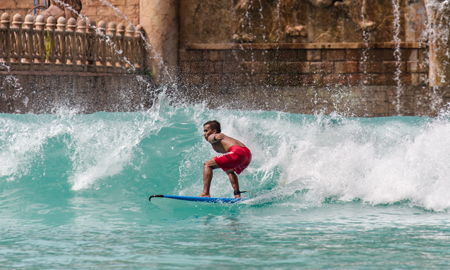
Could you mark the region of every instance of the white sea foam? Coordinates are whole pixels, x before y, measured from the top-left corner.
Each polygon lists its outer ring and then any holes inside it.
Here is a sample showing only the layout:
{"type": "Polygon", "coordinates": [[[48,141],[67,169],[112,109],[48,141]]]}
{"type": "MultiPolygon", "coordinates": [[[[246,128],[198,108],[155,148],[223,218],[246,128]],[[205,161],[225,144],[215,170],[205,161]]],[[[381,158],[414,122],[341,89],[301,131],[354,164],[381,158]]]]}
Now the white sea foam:
{"type": "MultiPolygon", "coordinates": [[[[432,119],[412,117],[378,118],[373,119],[320,116],[303,116],[280,113],[221,111],[213,111],[198,120],[198,124],[208,119],[216,119],[222,122],[223,132],[244,142],[251,150],[253,154],[252,164],[240,178],[241,190],[250,189],[256,190],[259,194],[272,193],[272,200],[290,196],[302,190],[301,196],[293,198],[306,205],[322,203],[326,200],[350,201],[357,200],[372,204],[389,204],[399,202],[408,202],[413,205],[439,211],[450,209],[450,200],[448,196],[450,189],[450,141],[450,123],[447,118],[432,119]]],[[[194,147],[197,151],[186,156],[180,170],[183,180],[179,186],[180,194],[192,194],[201,192],[201,163],[215,154],[207,143],[201,143],[194,147]],[[195,174],[198,182],[192,183],[189,176],[195,174]]],[[[214,196],[227,196],[232,192],[226,175],[216,169],[211,189],[214,196]]]]}
{"type": "Polygon", "coordinates": [[[34,118],[30,121],[19,117],[10,117],[4,114],[0,119],[0,177],[5,177],[9,180],[14,180],[24,175],[28,174],[30,168],[33,162],[38,162],[39,158],[42,153],[42,148],[49,138],[57,136],[66,132],[68,128],[63,124],[57,123],[44,116],[40,119],[34,116],[24,116],[34,118]]]}
{"type": "Polygon", "coordinates": [[[125,166],[129,165],[136,150],[136,147],[144,137],[158,130],[158,125],[154,124],[158,118],[156,114],[152,113],[136,113],[131,117],[124,114],[115,114],[108,118],[92,118],[92,121],[78,123],[73,126],[72,139],[69,148],[72,152],[71,157],[73,164],[73,171],[68,179],[72,184],[72,190],[78,190],[91,187],[94,183],[100,179],[104,179],[122,172],[125,166]]]}
{"type": "MultiPolygon", "coordinates": [[[[414,205],[440,211],[450,208],[450,201],[448,194],[450,187],[450,141],[448,137],[450,126],[448,121],[434,121],[429,124],[414,125],[403,118],[385,119],[378,124],[376,119],[363,121],[355,119],[345,119],[339,124],[331,124],[329,120],[319,117],[317,121],[293,128],[302,130],[297,132],[289,128],[273,155],[269,157],[270,163],[278,163],[285,175],[279,179],[287,178],[286,185],[300,180],[302,189],[308,190],[305,196],[310,201],[321,202],[331,197],[344,201],[359,199],[372,204],[387,204],[408,200],[414,205]]],[[[280,123],[275,129],[280,129],[284,126],[289,126],[289,123],[280,123]]],[[[271,129],[268,133],[275,132],[271,129]]]]}
{"type": "MultiPolygon", "coordinates": [[[[132,113],[55,116],[43,116],[29,115],[17,116],[1,115],[0,120],[0,178],[5,179],[16,179],[28,174],[33,165],[51,157],[44,157],[43,149],[49,139],[58,136],[62,144],[59,155],[65,155],[71,163],[65,177],[73,190],[100,187],[95,183],[108,183],[110,177],[120,174],[129,164],[142,175],[169,174],[180,179],[171,179],[169,183],[157,182],[153,177],[144,181],[159,191],[162,184],[171,192],[188,195],[197,195],[202,189],[202,163],[216,154],[202,137],[202,125],[206,120],[216,119],[222,122],[223,132],[240,140],[250,148],[253,154],[253,161],[247,170],[239,176],[242,190],[251,190],[259,194],[263,202],[271,201],[291,204],[295,208],[302,208],[332,200],[345,201],[359,200],[371,204],[388,204],[402,202],[437,211],[450,210],[450,200],[448,196],[450,189],[450,120],[444,112],[440,118],[433,119],[414,117],[374,118],[344,118],[337,116],[310,116],[271,112],[254,112],[223,110],[207,110],[204,106],[184,107],[163,107],[158,110],[138,113],[132,113]]],[[[219,170],[215,170],[211,191],[214,196],[231,196],[232,192],[227,176],[219,170]]]]}

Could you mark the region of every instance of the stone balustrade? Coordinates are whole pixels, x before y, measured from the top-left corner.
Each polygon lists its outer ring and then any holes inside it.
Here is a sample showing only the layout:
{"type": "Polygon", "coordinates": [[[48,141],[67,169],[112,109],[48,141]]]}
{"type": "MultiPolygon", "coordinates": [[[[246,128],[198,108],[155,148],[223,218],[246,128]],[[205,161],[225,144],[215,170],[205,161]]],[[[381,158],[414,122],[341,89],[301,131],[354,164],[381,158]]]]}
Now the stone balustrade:
{"type": "Polygon", "coordinates": [[[137,73],[142,70],[144,57],[144,46],[142,37],[143,29],[140,25],[136,27],[130,25],[126,27],[122,22],[118,25],[111,21],[108,25],[103,21],[99,21],[98,24],[94,21],[87,22],[83,20],[76,21],[73,17],[67,21],[62,16],[57,20],[53,17],[49,17],[46,23],[40,14],[35,18],[31,15],[27,15],[24,22],[20,14],[15,14],[11,23],[9,13],[3,13],[0,22],[0,64],[0,72],[5,68],[12,70],[49,71],[107,72],[118,73],[137,73]]]}

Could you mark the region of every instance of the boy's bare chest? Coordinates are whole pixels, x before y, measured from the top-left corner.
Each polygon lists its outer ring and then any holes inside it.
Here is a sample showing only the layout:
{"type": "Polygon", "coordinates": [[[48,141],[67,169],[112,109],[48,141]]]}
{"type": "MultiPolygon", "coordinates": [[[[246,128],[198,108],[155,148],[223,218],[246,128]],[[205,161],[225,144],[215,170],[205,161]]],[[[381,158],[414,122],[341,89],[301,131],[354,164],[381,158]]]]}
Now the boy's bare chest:
{"type": "Polygon", "coordinates": [[[213,149],[217,152],[220,153],[225,153],[227,152],[225,148],[222,143],[218,142],[220,143],[212,144],[213,149]]]}

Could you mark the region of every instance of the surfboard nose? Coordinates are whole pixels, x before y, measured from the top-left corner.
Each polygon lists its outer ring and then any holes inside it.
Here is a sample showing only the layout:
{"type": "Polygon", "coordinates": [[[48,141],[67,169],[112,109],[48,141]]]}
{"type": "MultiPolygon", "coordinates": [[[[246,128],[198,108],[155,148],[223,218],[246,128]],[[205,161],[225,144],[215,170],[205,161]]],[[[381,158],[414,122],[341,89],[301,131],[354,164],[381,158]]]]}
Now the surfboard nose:
{"type": "Polygon", "coordinates": [[[149,197],[149,201],[151,201],[151,198],[156,197],[164,197],[164,195],[152,195],[149,197]]]}

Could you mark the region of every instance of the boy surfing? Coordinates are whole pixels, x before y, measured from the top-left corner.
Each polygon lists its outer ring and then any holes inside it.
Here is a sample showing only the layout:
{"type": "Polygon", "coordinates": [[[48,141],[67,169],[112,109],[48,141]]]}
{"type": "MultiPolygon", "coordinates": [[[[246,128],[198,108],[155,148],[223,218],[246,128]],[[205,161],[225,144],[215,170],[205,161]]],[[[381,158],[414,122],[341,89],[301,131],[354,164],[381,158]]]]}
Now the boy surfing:
{"type": "Polygon", "coordinates": [[[203,181],[204,185],[202,194],[198,197],[210,197],[210,188],[213,175],[213,169],[220,168],[227,173],[234,191],[234,198],[241,198],[240,193],[237,174],[239,174],[250,164],[252,157],[250,150],[245,145],[239,141],[222,133],[219,121],[214,120],[206,122],[203,126],[204,128],[204,138],[210,143],[215,151],[223,154],[215,157],[205,162],[203,166],[203,181]]]}

